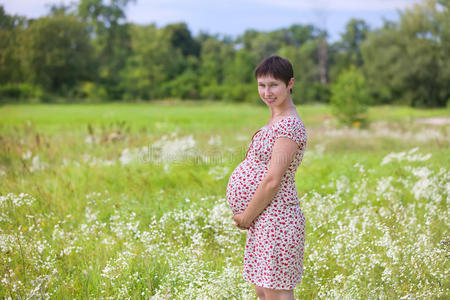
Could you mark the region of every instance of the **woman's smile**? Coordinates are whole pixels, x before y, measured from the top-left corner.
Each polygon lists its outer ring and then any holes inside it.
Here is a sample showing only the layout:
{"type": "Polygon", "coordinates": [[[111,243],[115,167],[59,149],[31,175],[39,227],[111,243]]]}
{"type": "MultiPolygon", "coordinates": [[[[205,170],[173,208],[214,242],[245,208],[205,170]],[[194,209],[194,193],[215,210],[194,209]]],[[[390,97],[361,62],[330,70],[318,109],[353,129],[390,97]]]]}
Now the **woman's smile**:
{"type": "Polygon", "coordinates": [[[276,105],[277,106],[282,104],[285,99],[290,99],[290,89],[293,84],[293,80],[287,85],[281,80],[269,75],[265,75],[267,76],[262,76],[257,78],[258,86],[258,91],[262,100],[267,104],[272,106],[276,105]]]}

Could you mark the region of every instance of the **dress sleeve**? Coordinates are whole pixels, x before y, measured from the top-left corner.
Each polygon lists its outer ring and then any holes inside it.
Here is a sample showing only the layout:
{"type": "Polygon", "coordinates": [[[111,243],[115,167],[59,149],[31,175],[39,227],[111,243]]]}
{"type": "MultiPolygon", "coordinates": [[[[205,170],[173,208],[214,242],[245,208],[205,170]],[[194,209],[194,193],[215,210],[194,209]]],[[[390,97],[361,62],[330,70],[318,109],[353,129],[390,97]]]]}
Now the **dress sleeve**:
{"type": "Polygon", "coordinates": [[[307,137],[304,125],[302,121],[295,119],[289,118],[281,121],[275,126],[274,131],[274,138],[276,139],[282,137],[286,137],[296,142],[299,147],[303,149],[306,145],[307,137]]]}

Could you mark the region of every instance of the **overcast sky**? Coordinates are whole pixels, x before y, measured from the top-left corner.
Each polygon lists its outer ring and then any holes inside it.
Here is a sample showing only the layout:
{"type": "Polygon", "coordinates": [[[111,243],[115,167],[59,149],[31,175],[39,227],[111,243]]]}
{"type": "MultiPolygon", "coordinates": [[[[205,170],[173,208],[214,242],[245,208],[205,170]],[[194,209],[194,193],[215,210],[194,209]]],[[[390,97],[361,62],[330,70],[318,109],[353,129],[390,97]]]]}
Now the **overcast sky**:
{"type": "MultiPolygon", "coordinates": [[[[383,23],[383,18],[394,21],[398,20],[398,9],[403,9],[421,1],[419,0],[239,0],[222,0],[218,1],[210,0],[136,0],[135,4],[129,4],[126,10],[128,20],[140,24],[156,23],[159,28],[167,24],[182,21],[186,22],[193,36],[202,31],[212,34],[227,34],[235,37],[241,34],[247,29],[253,29],[267,31],[288,27],[293,24],[313,24],[328,31],[331,41],[338,40],[350,18],[362,18],[373,28],[380,27],[383,23]]],[[[67,3],[79,1],[61,0],[0,0],[0,4],[4,6],[7,13],[23,15],[30,17],[37,17],[45,15],[48,10],[48,3],[67,3]]]]}

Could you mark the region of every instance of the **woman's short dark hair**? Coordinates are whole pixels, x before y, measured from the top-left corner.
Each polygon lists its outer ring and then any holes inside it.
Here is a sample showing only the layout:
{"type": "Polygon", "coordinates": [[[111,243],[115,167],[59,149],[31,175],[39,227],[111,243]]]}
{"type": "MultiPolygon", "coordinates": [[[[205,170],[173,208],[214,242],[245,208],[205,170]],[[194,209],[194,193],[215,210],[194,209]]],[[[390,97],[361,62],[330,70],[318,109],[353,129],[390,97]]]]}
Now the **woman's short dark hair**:
{"type": "MultiPolygon", "coordinates": [[[[254,75],[256,79],[263,76],[271,76],[276,79],[281,80],[286,83],[286,87],[289,83],[290,79],[294,77],[294,74],[292,65],[288,59],[281,57],[277,55],[271,55],[263,60],[254,70],[254,75]]],[[[290,91],[292,94],[292,89],[290,91]]]]}

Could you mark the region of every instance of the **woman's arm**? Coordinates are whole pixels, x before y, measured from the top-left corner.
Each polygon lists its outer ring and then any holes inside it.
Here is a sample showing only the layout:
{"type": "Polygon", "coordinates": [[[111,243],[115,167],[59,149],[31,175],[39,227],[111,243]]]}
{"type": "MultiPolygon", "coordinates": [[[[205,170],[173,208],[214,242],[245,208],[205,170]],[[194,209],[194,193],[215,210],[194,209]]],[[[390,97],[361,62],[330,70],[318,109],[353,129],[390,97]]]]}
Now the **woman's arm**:
{"type": "Polygon", "coordinates": [[[248,228],[257,216],[268,206],[279,189],[282,178],[286,172],[294,157],[295,153],[298,148],[298,144],[290,138],[284,137],[276,138],[274,145],[268,171],[266,175],[257,188],[254,195],[246,209],[242,214],[237,214],[232,217],[238,227],[243,228],[248,228]]]}

